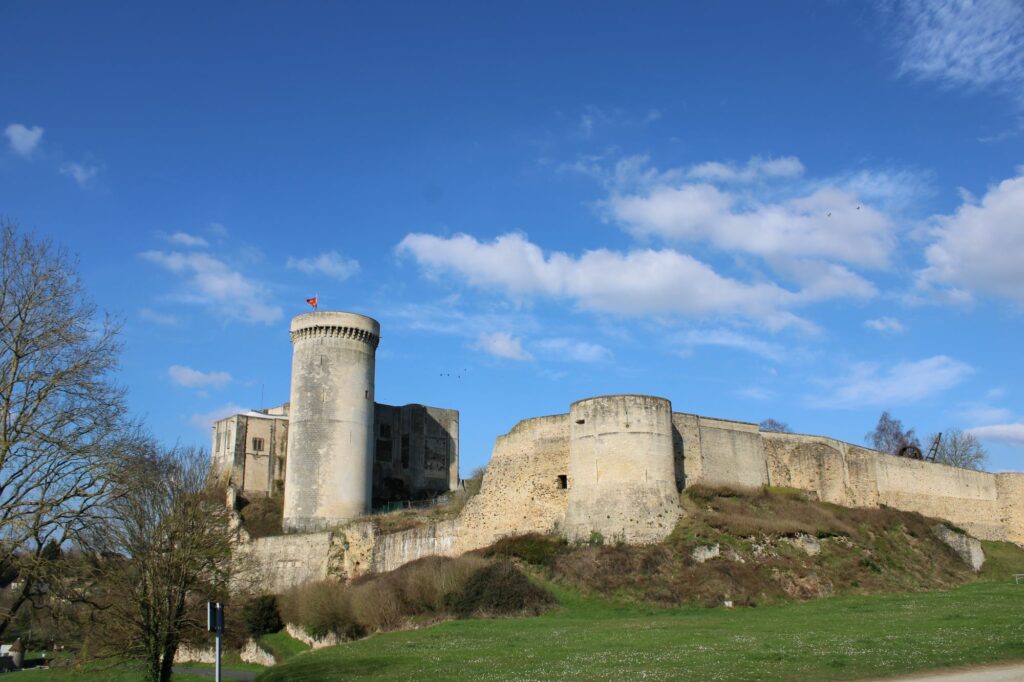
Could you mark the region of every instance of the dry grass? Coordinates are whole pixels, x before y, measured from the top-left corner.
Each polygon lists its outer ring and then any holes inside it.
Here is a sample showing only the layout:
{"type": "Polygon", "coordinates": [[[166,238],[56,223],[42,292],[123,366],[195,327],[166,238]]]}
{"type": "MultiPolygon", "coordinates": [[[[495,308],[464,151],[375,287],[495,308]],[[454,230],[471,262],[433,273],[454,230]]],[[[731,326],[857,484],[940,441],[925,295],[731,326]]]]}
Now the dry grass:
{"type": "Polygon", "coordinates": [[[554,600],[545,591],[532,585],[518,570],[510,566],[495,569],[496,563],[472,554],[457,558],[428,557],[409,563],[392,572],[364,577],[347,586],[333,581],[310,583],[293,589],[280,597],[281,611],[286,621],[301,625],[312,635],[321,636],[331,633],[353,640],[367,633],[400,629],[412,622],[419,624],[468,615],[493,615],[524,612],[538,612],[554,600]]]}
{"type": "MultiPolygon", "coordinates": [[[[931,526],[937,522],[917,514],[888,509],[852,509],[812,501],[799,491],[784,489],[717,489],[694,486],[682,498],[686,514],[668,540],[657,545],[636,547],[598,546],[564,547],[551,562],[533,562],[550,568],[550,577],[586,591],[628,600],[667,605],[690,603],[719,605],[728,600],[739,606],[765,604],[791,599],[806,599],[836,594],[871,593],[942,588],[973,579],[973,574],[951,550],[932,536],[931,526]],[[718,545],[720,556],[702,563],[694,560],[693,551],[698,545],[718,545]],[[812,557],[793,540],[810,536],[818,540],[821,552],[812,557]]],[[[491,550],[516,555],[495,545],[491,550]]]]}

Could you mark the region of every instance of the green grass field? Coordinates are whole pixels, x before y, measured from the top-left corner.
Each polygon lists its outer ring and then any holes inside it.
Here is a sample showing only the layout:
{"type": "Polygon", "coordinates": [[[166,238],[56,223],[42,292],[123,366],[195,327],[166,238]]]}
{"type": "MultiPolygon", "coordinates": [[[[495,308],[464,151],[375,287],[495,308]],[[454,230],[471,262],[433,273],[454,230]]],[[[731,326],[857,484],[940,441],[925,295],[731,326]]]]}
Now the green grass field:
{"type": "Polygon", "coordinates": [[[840,597],[766,607],[727,610],[699,608],[657,609],[615,604],[558,590],[561,608],[536,618],[453,621],[428,628],[377,635],[338,647],[298,655],[260,675],[259,682],[341,680],[454,680],[572,680],[672,679],[715,680],[834,680],[889,676],[926,669],[1024,659],[1024,585],[980,581],[945,592],[840,597]]]}

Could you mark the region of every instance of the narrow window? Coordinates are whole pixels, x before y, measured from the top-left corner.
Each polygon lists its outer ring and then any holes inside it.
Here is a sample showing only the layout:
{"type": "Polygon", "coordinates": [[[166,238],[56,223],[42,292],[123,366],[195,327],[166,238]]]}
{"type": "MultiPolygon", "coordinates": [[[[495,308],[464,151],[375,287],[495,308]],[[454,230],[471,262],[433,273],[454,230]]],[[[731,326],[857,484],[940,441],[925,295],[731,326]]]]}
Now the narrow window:
{"type": "Polygon", "coordinates": [[[264,449],[264,439],[262,438],[255,437],[252,439],[253,449],[256,452],[262,452],[264,449]]]}
{"type": "Polygon", "coordinates": [[[568,479],[567,475],[558,475],[558,487],[561,489],[568,489],[568,479]]]}
{"type": "Polygon", "coordinates": [[[577,419],[575,423],[579,425],[583,425],[585,422],[585,420],[583,419],[577,419]]]}

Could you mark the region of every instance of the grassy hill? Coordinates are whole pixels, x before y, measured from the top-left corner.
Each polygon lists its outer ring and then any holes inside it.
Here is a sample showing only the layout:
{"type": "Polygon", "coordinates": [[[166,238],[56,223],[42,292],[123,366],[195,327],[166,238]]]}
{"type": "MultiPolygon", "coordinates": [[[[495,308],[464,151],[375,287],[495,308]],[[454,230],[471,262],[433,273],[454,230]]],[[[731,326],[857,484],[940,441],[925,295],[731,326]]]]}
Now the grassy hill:
{"type": "Polygon", "coordinates": [[[510,537],[464,558],[421,560],[389,574],[366,578],[347,588],[320,585],[297,594],[315,605],[316,629],[330,627],[322,612],[334,614],[344,633],[359,639],[336,647],[297,655],[264,673],[259,680],[436,679],[697,679],[762,680],[853,679],[965,664],[1024,659],[1024,585],[1014,586],[1009,576],[1024,571],[1024,549],[1005,543],[984,543],[989,562],[978,575],[932,533],[937,520],[890,509],[852,509],[816,502],[795,489],[719,490],[691,487],[681,498],[687,514],[667,541],[652,546],[626,546],[596,535],[588,543],[570,544],[554,536],[510,537]],[[557,598],[505,599],[505,584],[523,589],[520,573],[557,598]],[[463,619],[470,615],[544,611],[537,617],[463,619]],[[457,609],[468,596],[488,607],[457,609]],[[502,566],[502,581],[495,581],[494,566],[502,566]]]}

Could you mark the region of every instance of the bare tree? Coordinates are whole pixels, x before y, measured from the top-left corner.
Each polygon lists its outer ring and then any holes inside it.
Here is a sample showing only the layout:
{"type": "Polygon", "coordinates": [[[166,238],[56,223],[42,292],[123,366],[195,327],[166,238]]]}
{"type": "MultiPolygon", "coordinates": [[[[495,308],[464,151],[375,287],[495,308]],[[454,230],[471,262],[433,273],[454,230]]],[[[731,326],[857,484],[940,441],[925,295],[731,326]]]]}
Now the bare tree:
{"type": "MultiPolygon", "coordinates": [[[[986,463],[988,454],[985,448],[975,436],[958,428],[951,428],[942,432],[935,461],[952,466],[981,471],[986,463]]],[[[934,442],[936,435],[929,436],[929,443],[934,442]]]]}
{"type": "Polygon", "coordinates": [[[772,418],[768,418],[758,424],[760,431],[784,433],[792,433],[792,430],[787,423],[772,418]]]}
{"type": "Polygon", "coordinates": [[[876,450],[890,454],[898,454],[903,447],[912,446],[920,448],[920,443],[915,434],[914,429],[904,430],[901,420],[892,418],[888,411],[884,411],[880,416],[877,424],[874,430],[866,434],[865,438],[876,450]]]}
{"type": "Polygon", "coordinates": [[[14,225],[0,219],[0,566],[9,566],[18,574],[15,593],[0,610],[0,635],[6,630],[16,612],[46,587],[42,578],[48,561],[43,549],[50,543],[62,546],[82,532],[110,491],[110,472],[117,469],[112,460],[132,436],[127,420],[124,393],[112,380],[119,356],[118,325],[107,318],[98,319],[96,308],[86,294],[70,256],[52,243],[20,234],[14,225]]]}
{"type": "Polygon", "coordinates": [[[90,614],[96,639],[89,640],[89,648],[95,655],[114,655],[143,661],[148,682],[165,682],[171,679],[173,660],[180,643],[201,628],[202,606],[207,600],[226,597],[234,565],[232,558],[232,533],[222,490],[208,486],[210,461],[205,451],[195,448],[165,449],[151,443],[126,466],[121,481],[125,493],[112,498],[106,525],[97,529],[91,543],[94,564],[91,592],[99,608],[90,614]]]}

